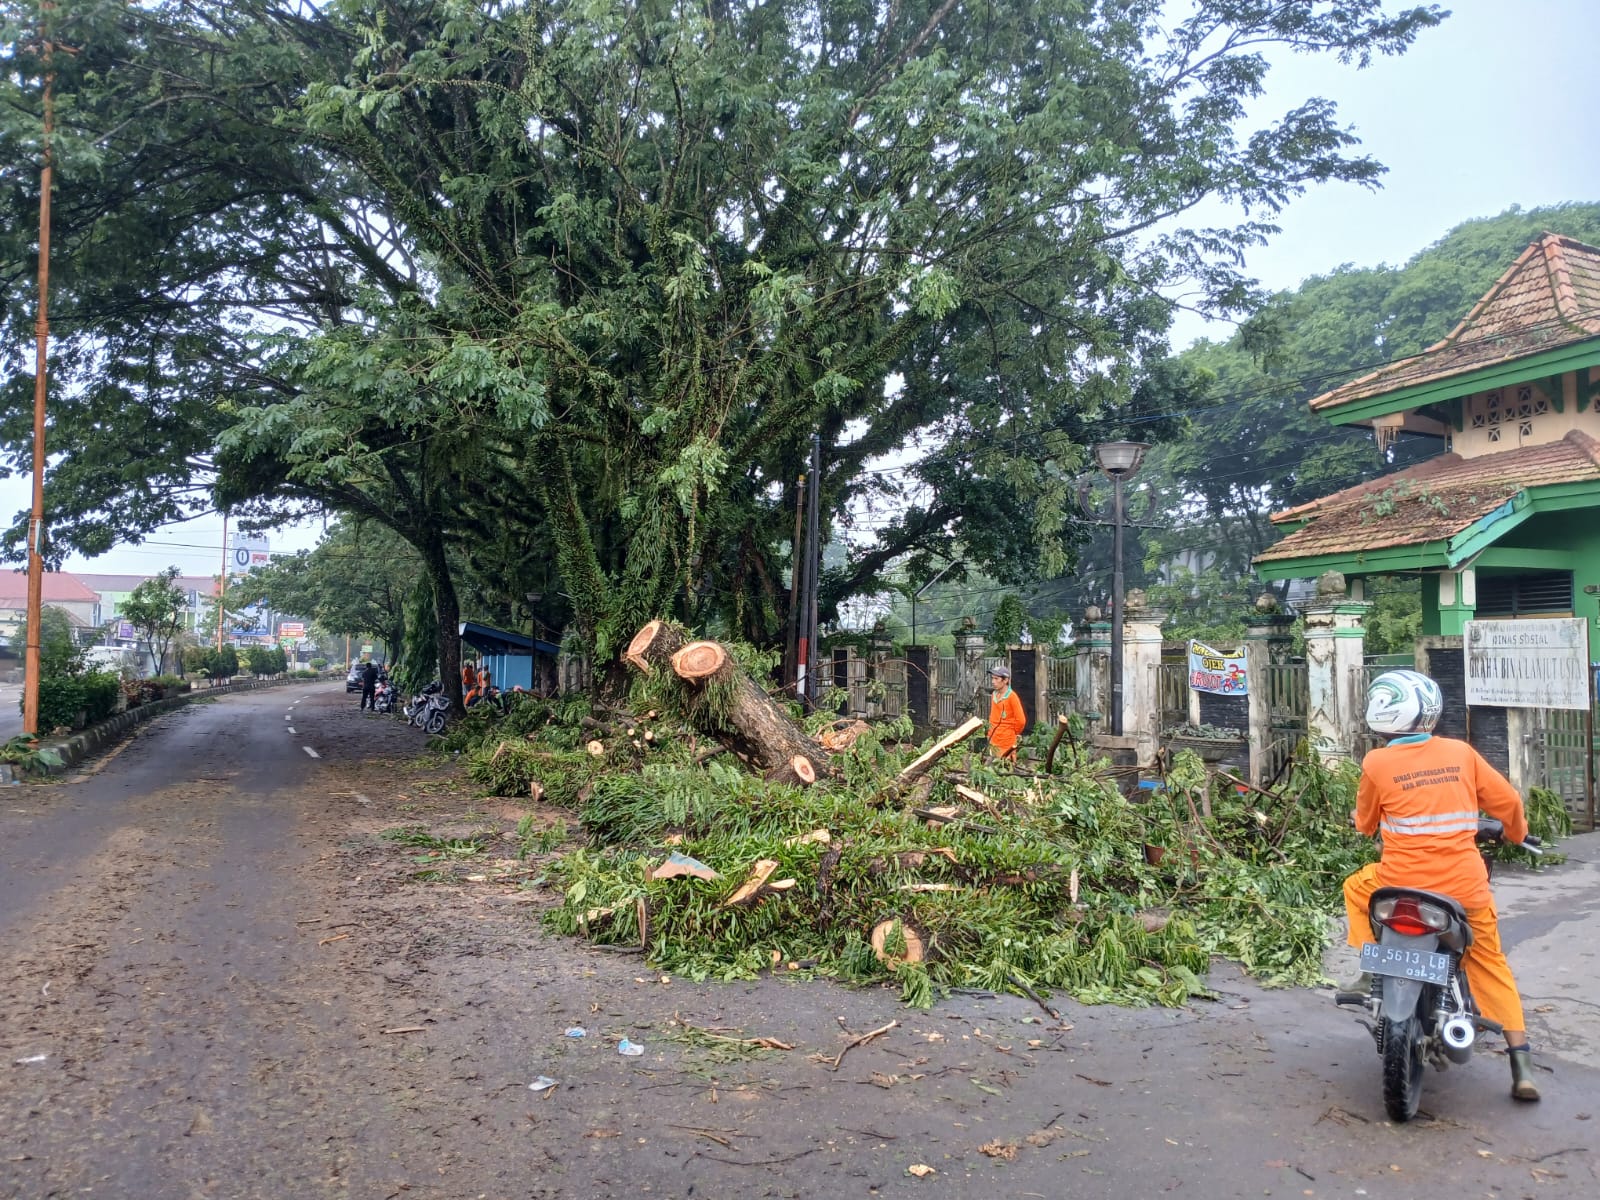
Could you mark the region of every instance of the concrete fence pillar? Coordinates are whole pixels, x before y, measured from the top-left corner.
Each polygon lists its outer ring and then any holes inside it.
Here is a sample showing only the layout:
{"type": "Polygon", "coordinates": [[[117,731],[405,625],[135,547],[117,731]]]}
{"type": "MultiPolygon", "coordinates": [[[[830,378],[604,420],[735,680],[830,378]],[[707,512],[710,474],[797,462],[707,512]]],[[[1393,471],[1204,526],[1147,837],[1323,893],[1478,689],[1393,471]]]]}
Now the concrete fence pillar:
{"type": "Polygon", "coordinates": [[[1160,722],[1159,671],[1163,638],[1161,627],[1167,615],[1165,611],[1138,603],[1139,589],[1131,593],[1124,628],[1123,701],[1122,724],[1124,734],[1134,739],[1138,764],[1143,767],[1154,763],[1159,745],[1160,722]]]}
{"type": "Polygon", "coordinates": [[[1318,600],[1301,608],[1305,631],[1308,693],[1307,737],[1312,748],[1327,762],[1354,757],[1364,723],[1364,631],[1361,622],[1370,604],[1344,598],[1344,580],[1337,572],[1328,572],[1318,582],[1318,600]]]}
{"type": "Polygon", "coordinates": [[[956,681],[955,704],[957,713],[987,717],[988,705],[983,693],[987,691],[987,680],[984,674],[984,652],[986,645],[985,635],[977,630],[973,618],[963,618],[961,629],[954,636],[956,667],[956,681]]]}
{"type": "Polygon", "coordinates": [[[1076,708],[1086,721],[1090,735],[1108,726],[1110,698],[1110,656],[1111,640],[1109,623],[1102,621],[1099,609],[1092,607],[1087,610],[1084,628],[1076,642],[1077,658],[1076,680],[1077,694],[1076,708]]]}

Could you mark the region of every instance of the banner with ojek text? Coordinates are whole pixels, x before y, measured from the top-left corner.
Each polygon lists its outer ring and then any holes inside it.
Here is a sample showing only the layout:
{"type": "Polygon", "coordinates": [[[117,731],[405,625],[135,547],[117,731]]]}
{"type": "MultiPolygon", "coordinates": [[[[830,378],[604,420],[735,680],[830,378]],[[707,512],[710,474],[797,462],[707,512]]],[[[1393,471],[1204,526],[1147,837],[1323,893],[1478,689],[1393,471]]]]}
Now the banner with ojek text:
{"type": "Polygon", "coordinates": [[[1196,640],[1191,640],[1189,644],[1188,664],[1189,668],[1189,685],[1192,690],[1200,692],[1231,695],[1248,695],[1246,663],[1242,647],[1232,650],[1222,650],[1196,640]]]}

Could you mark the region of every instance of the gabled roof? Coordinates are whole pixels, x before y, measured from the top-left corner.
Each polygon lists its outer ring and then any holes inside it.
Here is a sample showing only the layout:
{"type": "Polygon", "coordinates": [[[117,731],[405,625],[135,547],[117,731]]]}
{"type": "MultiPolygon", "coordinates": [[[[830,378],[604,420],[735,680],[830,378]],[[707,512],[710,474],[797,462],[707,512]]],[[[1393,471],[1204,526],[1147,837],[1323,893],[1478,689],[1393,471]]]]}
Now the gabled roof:
{"type": "Polygon", "coordinates": [[[1401,471],[1344,490],[1272,516],[1273,523],[1309,522],[1254,558],[1257,564],[1327,555],[1352,554],[1373,550],[1420,546],[1449,539],[1463,533],[1529,489],[1575,483],[1600,483],[1600,440],[1575,429],[1559,441],[1465,459],[1454,453],[1443,454],[1401,471]]]}
{"type": "MultiPolygon", "coordinates": [[[[99,603],[99,596],[70,573],[45,571],[42,577],[42,603],[99,603]]],[[[28,588],[28,575],[26,570],[0,572],[0,608],[16,608],[25,606],[28,588]]]]}
{"type": "Polygon", "coordinates": [[[1309,403],[1313,411],[1323,412],[1362,400],[1424,384],[1434,383],[1600,337],[1600,249],[1561,235],[1547,233],[1529,246],[1449,335],[1419,354],[1401,359],[1317,397],[1309,403]]]}

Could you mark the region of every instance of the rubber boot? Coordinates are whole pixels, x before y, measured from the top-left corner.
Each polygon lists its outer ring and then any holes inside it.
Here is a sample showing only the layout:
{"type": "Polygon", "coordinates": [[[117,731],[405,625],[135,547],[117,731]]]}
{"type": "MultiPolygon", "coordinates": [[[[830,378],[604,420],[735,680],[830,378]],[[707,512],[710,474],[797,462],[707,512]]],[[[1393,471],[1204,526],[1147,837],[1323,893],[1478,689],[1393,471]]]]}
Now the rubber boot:
{"type": "Polygon", "coordinates": [[[1533,1078],[1533,1066],[1531,1060],[1531,1047],[1523,1047],[1507,1050],[1512,1076],[1511,1096],[1516,1100],[1526,1102],[1536,1102],[1540,1100],[1540,1094],[1533,1078]]]}

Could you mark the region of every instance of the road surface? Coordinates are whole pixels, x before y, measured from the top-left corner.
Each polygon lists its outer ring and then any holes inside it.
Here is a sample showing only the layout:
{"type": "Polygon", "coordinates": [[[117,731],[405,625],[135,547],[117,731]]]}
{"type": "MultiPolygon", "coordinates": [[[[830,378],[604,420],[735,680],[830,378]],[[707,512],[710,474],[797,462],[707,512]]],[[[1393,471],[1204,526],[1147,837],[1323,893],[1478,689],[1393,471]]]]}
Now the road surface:
{"type": "Polygon", "coordinates": [[[1589,1198],[1599,1185],[1600,1074],[1583,1038],[1594,1037],[1600,872],[1594,840],[1576,845],[1580,861],[1521,890],[1505,925],[1525,990],[1538,995],[1544,1104],[1514,1107],[1501,1056],[1428,1077],[1423,1119],[1402,1128],[1384,1122],[1371,1039],[1319,992],[1262,990],[1222,968],[1216,1001],[1176,1011],[1061,1006],[1065,1028],[1016,997],[953,996],[926,1013],[902,1008],[893,992],[786,978],[703,986],[657,975],[639,958],[574,945],[540,931],[538,889],[431,883],[441,850],[420,850],[381,831],[426,826],[441,838],[486,831],[483,878],[520,869],[509,836],[521,809],[501,801],[460,801],[446,765],[415,764],[419,735],[399,722],[355,713],[355,698],[324,682],[223,697],[161,718],[79,777],[0,791],[0,1197],[496,1200],[541,1197],[1161,1197],[1589,1198]],[[852,1036],[897,1024],[832,1065],[852,1036]],[[740,1036],[776,1038],[792,1051],[729,1043],[740,1036]],[[638,1059],[617,1055],[623,1035],[646,1046],[638,1059]],[[559,1086],[530,1092],[541,1074],[559,1086]]]}

